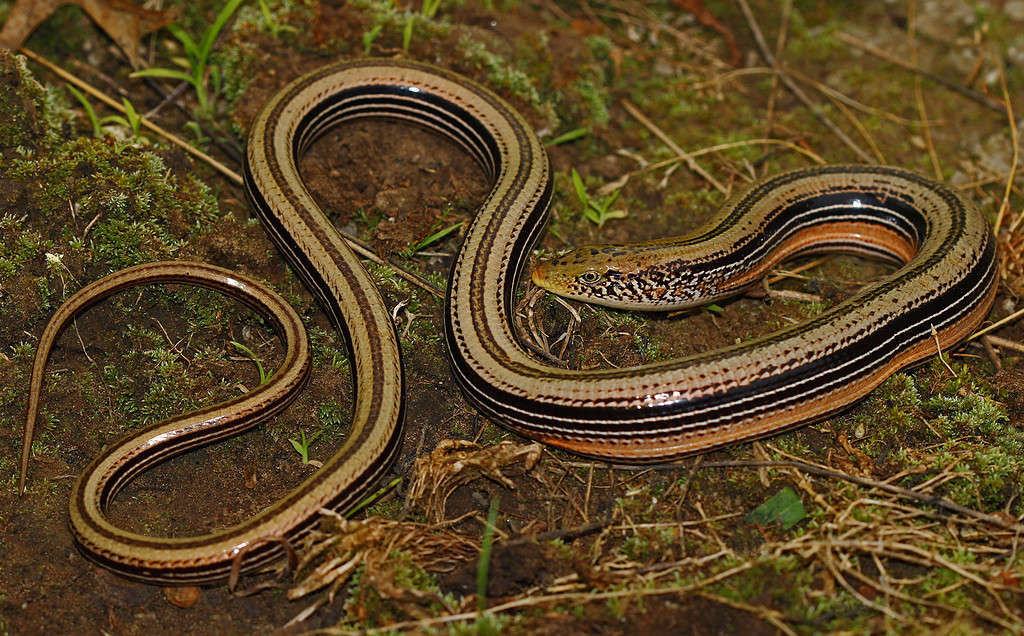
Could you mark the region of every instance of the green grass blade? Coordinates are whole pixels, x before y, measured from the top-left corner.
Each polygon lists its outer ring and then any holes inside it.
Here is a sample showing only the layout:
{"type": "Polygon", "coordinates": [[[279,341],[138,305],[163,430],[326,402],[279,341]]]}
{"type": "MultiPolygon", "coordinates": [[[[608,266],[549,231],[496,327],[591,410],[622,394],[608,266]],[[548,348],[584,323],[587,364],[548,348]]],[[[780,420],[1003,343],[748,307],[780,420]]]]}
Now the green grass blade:
{"type": "Polygon", "coordinates": [[[387,492],[396,486],[402,481],[402,477],[398,477],[386,484],[373,493],[369,495],[361,501],[354,507],[345,514],[345,518],[351,518],[361,510],[371,505],[387,492]]]}
{"type": "Polygon", "coordinates": [[[168,25],[167,29],[176,40],[181,43],[181,48],[185,50],[185,55],[188,59],[188,68],[196,68],[196,64],[199,60],[199,48],[196,43],[186,31],[176,25],[168,25]]]}
{"type": "Polygon", "coordinates": [[[266,383],[270,376],[270,375],[266,373],[262,363],[253,351],[245,345],[235,341],[230,341],[230,344],[245,354],[256,364],[261,385],[266,383]]]}
{"type": "Polygon", "coordinates": [[[487,604],[487,585],[489,577],[490,563],[496,519],[498,510],[498,498],[491,498],[487,521],[482,539],[481,550],[478,562],[476,582],[477,592],[477,602],[478,610],[482,612],[486,610],[487,604]]]}
{"type": "Polygon", "coordinates": [[[403,29],[403,39],[402,50],[408,52],[409,45],[413,34],[414,24],[414,18],[410,15],[409,15],[403,29]]]}
{"type": "Polygon", "coordinates": [[[565,133],[550,140],[544,144],[547,147],[555,146],[575,140],[585,136],[590,133],[589,128],[583,127],[565,133]]]}
{"type": "Polygon", "coordinates": [[[100,137],[102,134],[102,130],[101,125],[97,118],[95,111],[83,93],[70,84],[67,84],[67,88],[69,89],[85,110],[93,129],[93,133],[95,137],[100,137]]]}
{"type": "Polygon", "coordinates": [[[431,19],[434,17],[440,6],[442,0],[424,0],[422,5],[421,12],[424,17],[431,19]]]}
{"type": "Polygon", "coordinates": [[[438,241],[462,226],[463,222],[461,221],[450,226],[433,233],[409,245],[402,253],[408,258],[417,253],[426,247],[438,241]]]}
{"type": "Polygon", "coordinates": [[[181,80],[189,83],[195,85],[195,80],[193,76],[185,72],[173,69],[159,68],[144,69],[132,73],[128,76],[134,78],[145,77],[149,77],[181,80]]]}
{"type": "Polygon", "coordinates": [[[589,207],[589,196],[582,179],[574,167],[571,174],[572,183],[578,198],[585,208],[589,207]]]}
{"type": "Polygon", "coordinates": [[[121,126],[130,130],[132,129],[130,122],[124,117],[117,115],[110,115],[99,119],[99,125],[101,129],[108,124],[113,124],[121,126]]]}
{"type": "Polygon", "coordinates": [[[218,35],[233,14],[244,0],[230,0],[218,14],[214,21],[204,33],[198,51],[198,66],[205,66],[206,62],[218,35]]]}
{"type": "Polygon", "coordinates": [[[383,25],[381,24],[362,34],[362,40],[364,48],[364,54],[369,54],[371,50],[374,41],[383,29],[383,25]]]}
{"type": "Polygon", "coordinates": [[[137,112],[131,102],[126,98],[122,98],[122,103],[129,126],[134,136],[138,136],[140,130],[142,117],[137,112]]]}
{"type": "Polygon", "coordinates": [[[199,55],[199,50],[194,40],[186,31],[176,24],[169,24],[166,28],[181,44],[192,66],[197,63],[199,55]]]}

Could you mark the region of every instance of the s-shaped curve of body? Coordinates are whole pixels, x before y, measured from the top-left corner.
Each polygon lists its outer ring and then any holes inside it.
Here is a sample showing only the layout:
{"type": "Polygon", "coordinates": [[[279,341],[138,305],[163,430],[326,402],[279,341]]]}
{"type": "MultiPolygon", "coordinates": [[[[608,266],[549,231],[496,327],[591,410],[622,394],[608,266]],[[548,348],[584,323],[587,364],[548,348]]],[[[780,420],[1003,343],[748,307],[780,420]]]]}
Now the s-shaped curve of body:
{"type": "MultiPolygon", "coordinates": [[[[977,209],[943,186],[895,168],[855,166],[820,167],[786,173],[751,186],[730,201],[710,227],[671,246],[674,255],[659,262],[693,277],[697,292],[677,286],[660,294],[690,303],[750,284],[782,257],[821,249],[864,252],[906,262],[897,272],[809,322],[742,345],[637,368],[580,372],[550,367],[534,360],[513,336],[511,313],[516,285],[546,218],[552,184],[546,151],[523,118],[490,91],[458,75],[428,65],[398,60],[361,60],[330,65],[296,79],[270,100],[251,127],[245,166],[246,191],[269,234],[349,343],[356,389],[352,429],[344,444],[317,473],[267,510],[236,526],[187,540],[147,537],[116,528],[105,519],[105,503],[130,476],[157,460],[220,436],[212,434],[182,435],[181,431],[211,431],[226,413],[212,406],[213,417],[198,423],[191,413],[150,427],[105,450],[78,479],[72,495],[71,528],[85,555],[130,578],[169,584],[208,582],[257,569],[310,529],[322,507],[351,510],[389,466],[400,445],[404,407],[401,354],[390,313],[367,273],[308,193],[296,167],[297,158],[325,131],[343,121],[375,116],[414,122],[455,141],[473,156],[494,185],[468,229],[450,276],[445,311],[445,333],[453,371],[466,394],[484,412],[522,435],[587,456],[622,462],[658,461],[766,435],[847,407],[894,371],[934,353],[933,329],[942,348],[958,342],[984,319],[995,293],[994,239],[977,209]]],[[[634,276],[628,284],[608,267],[578,278],[591,289],[657,296],[634,276]]],[[[233,294],[269,313],[287,333],[293,319],[258,291],[233,294]]],[[[270,413],[283,408],[303,381],[298,376],[263,397],[270,413]]],[[[206,284],[233,292],[235,278],[219,269],[206,284]]],[[[193,264],[153,264],[173,281],[193,264]]],[[[97,293],[143,280],[98,283],[97,293]]],[[[44,366],[47,352],[40,345],[35,365],[44,366]]],[[[555,259],[565,266],[576,256],[555,259]]],[[[546,281],[543,268],[534,280],[546,281]]]]}

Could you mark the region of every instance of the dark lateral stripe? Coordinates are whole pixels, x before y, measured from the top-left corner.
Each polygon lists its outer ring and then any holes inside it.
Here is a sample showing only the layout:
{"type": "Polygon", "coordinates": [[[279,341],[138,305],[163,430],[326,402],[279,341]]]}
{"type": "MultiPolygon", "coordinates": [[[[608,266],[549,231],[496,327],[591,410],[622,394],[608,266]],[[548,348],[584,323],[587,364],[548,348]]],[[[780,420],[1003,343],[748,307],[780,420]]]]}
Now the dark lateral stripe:
{"type": "Polygon", "coordinates": [[[312,108],[300,122],[300,132],[296,136],[296,153],[304,150],[310,142],[329,127],[335,124],[342,113],[348,116],[354,113],[369,117],[401,116],[421,123],[436,130],[470,151],[492,177],[495,173],[496,158],[501,156],[496,141],[488,129],[477,119],[458,106],[425,91],[413,92],[409,87],[380,85],[368,85],[342,91],[312,108]]]}
{"type": "MultiPolygon", "coordinates": [[[[985,256],[971,272],[943,293],[924,304],[919,312],[906,313],[855,340],[855,345],[845,347],[837,353],[811,361],[792,370],[719,394],[644,410],[642,419],[622,409],[597,405],[576,407],[549,405],[542,411],[531,409],[510,413],[505,405],[530,405],[512,396],[491,393],[485,383],[474,383],[474,394],[486,409],[506,419],[515,418],[518,429],[537,434],[553,434],[552,427],[575,429],[578,434],[617,439],[664,435],[667,429],[680,431],[711,426],[722,422],[811,399],[834,390],[838,385],[866,375],[888,362],[899,352],[918,342],[931,339],[931,327],[941,330],[971,311],[996,281],[991,242],[985,256]],[[850,364],[853,355],[861,355],[854,366],[850,364]],[[651,422],[669,422],[664,428],[651,422]],[[892,341],[894,334],[899,334],[899,341],[892,341]]],[[[463,366],[463,377],[470,378],[463,366]]]]}

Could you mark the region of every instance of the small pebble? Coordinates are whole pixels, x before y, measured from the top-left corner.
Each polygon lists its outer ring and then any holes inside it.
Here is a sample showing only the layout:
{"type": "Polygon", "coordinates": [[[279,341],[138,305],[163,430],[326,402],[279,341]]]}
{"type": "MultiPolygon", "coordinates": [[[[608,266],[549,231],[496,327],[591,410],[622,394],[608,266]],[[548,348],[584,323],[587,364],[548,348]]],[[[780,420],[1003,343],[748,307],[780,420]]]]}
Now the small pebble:
{"type": "Polygon", "coordinates": [[[1004,7],[1005,14],[1012,20],[1020,21],[1024,21],[1024,1],[1020,0],[1014,0],[1005,4],[1004,7]]]}
{"type": "Polygon", "coordinates": [[[184,586],[182,587],[166,587],[163,589],[164,595],[168,602],[180,608],[186,609],[192,607],[201,598],[201,588],[194,586],[184,586]]]}

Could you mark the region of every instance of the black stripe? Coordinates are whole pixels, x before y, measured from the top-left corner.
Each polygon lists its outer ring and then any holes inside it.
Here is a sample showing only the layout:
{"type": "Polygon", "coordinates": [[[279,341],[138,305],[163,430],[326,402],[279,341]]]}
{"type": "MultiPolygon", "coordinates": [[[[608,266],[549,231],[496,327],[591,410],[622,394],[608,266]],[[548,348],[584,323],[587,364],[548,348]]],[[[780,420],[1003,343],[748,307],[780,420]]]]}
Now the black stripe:
{"type": "MultiPolygon", "coordinates": [[[[367,108],[367,116],[379,117],[399,113],[422,122],[429,127],[440,127],[445,134],[464,147],[474,148],[478,145],[467,141],[474,138],[481,141],[492,160],[492,165],[496,165],[500,152],[497,142],[481,121],[457,105],[429,92],[415,87],[373,84],[343,90],[322,101],[305,114],[299,124],[295,140],[297,154],[306,146],[303,138],[312,131],[312,138],[316,137],[324,127],[317,124],[321,118],[331,119],[336,116],[336,108],[345,111],[367,108]],[[407,108],[410,102],[418,104],[420,112],[407,108]],[[387,109],[394,109],[391,114],[387,109]]],[[[481,166],[493,176],[493,169],[481,161],[481,166]]],[[[486,155],[473,153],[479,161],[486,155]]]]}
{"type": "MultiPolygon", "coordinates": [[[[771,377],[711,396],[644,409],[642,417],[665,420],[662,424],[637,422],[638,414],[621,408],[598,406],[544,405],[544,410],[526,418],[516,413],[515,429],[550,434],[544,427],[557,418],[559,426],[575,427],[602,438],[619,439],[643,437],[647,429],[661,427],[682,430],[711,426],[704,412],[715,411],[723,414],[716,419],[735,420],[739,401],[746,400],[741,409],[756,412],[774,410],[829,393],[845,381],[871,374],[876,369],[888,363],[900,352],[920,342],[931,339],[931,325],[940,330],[970,312],[995,282],[993,242],[989,241],[975,266],[962,278],[912,311],[902,312],[868,332],[851,335],[850,342],[837,351],[771,377]],[[857,362],[853,373],[843,368],[853,357],[865,352],[869,355],[857,362]],[[884,344],[890,336],[901,331],[907,332],[898,343],[884,344]],[[810,378],[814,378],[811,387],[800,385],[810,378]]],[[[489,393],[488,410],[503,418],[511,417],[503,405],[512,404],[528,409],[530,402],[511,396],[489,393]]],[[[829,312],[828,317],[842,314],[843,305],[829,312]]],[[[754,341],[751,346],[760,346],[764,341],[754,341]]]]}
{"type": "MultiPolygon", "coordinates": [[[[718,280],[732,278],[737,271],[745,271],[765,258],[768,253],[800,229],[843,220],[851,213],[856,213],[860,220],[870,223],[874,222],[904,234],[912,244],[919,245],[927,229],[927,221],[920,211],[901,200],[890,198],[883,199],[875,193],[860,190],[814,196],[781,208],[754,233],[744,236],[741,243],[731,246],[692,265],[693,275],[707,281],[709,275],[718,280]],[[861,206],[854,205],[854,201],[861,201],[861,206]]],[[[707,234],[714,236],[720,236],[728,226],[722,223],[707,234]]],[[[690,245],[701,241],[691,240],[684,243],[690,245]]]]}

